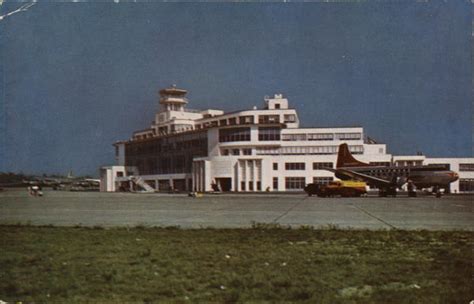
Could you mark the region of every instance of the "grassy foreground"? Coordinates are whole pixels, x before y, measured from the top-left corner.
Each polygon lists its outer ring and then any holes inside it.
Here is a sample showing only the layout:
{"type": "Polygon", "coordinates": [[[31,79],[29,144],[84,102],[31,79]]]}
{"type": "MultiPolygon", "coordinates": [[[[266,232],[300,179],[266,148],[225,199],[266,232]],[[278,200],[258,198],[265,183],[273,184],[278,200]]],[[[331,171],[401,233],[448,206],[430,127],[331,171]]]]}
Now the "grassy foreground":
{"type": "Polygon", "coordinates": [[[159,228],[105,229],[36,227],[28,226],[0,226],[0,300],[7,301],[72,303],[78,302],[247,302],[368,303],[469,303],[474,294],[472,260],[473,232],[384,231],[288,229],[257,226],[253,229],[211,229],[189,230],[159,228]]]}

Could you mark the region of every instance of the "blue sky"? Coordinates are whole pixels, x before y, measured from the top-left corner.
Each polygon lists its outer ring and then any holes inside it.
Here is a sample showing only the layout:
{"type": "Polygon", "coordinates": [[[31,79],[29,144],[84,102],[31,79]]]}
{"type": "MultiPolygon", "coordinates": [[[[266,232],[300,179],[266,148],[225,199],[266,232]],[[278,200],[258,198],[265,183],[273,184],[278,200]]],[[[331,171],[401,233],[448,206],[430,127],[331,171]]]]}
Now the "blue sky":
{"type": "MultiPolygon", "coordinates": [[[[113,142],[129,138],[134,130],[149,127],[157,107],[157,90],[173,83],[189,91],[190,108],[217,108],[229,111],[261,106],[265,95],[283,93],[298,111],[303,126],[363,126],[370,137],[387,144],[390,154],[415,154],[418,150],[432,157],[453,157],[472,156],[472,84],[471,5],[468,0],[451,3],[210,3],[39,3],[29,9],[0,21],[0,69],[2,77],[0,117],[0,171],[36,173],[56,173],[97,174],[99,165],[114,164],[113,142]]],[[[3,3],[2,14],[18,7],[17,3],[3,3]]]]}

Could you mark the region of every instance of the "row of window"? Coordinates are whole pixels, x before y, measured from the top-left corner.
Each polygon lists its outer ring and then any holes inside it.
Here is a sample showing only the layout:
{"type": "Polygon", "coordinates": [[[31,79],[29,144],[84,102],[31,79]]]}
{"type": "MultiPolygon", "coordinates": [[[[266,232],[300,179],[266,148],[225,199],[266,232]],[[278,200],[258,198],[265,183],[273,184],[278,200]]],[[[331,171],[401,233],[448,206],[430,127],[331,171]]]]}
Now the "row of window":
{"type": "Polygon", "coordinates": [[[375,166],[390,166],[391,163],[389,162],[371,162],[368,164],[375,166]]]}
{"type": "Polygon", "coordinates": [[[280,116],[278,115],[260,115],[259,114],[258,119],[259,124],[266,124],[279,123],[280,121],[280,116]]]}
{"type": "Polygon", "coordinates": [[[336,133],[336,139],[343,140],[360,140],[362,137],[361,133],[336,133]]]}
{"type": "MultiPolygon", "coordinates": [[[[196,125],[196,129],[202,129],[212,127],[237,125],[254,124],[254,116],[248,115],[249,116],[230,117],[232,118],[211,121],[196,125]]],[[[258,115],[258,124],[265,124],[280,123],[280,115],[258,115]]],[[[291,123],[296,121],[296,114],[285,114],[283,118],[284,123],[291,123]]]]}
{"type": "MultiPolygon", "coordinates": [[[[281,129],[277,127],[258,127],[258,141],[304,141],[308,140],[312,141],[319,140],[333,140],[333,134],[281,134],[281,129]]],[[[250,128],[233,128],[229,129],[219,129],[219,142],[240,141],[250,141],[250,128]]],[[[302,149],[307,149],[306,153],[329,154],[337,153],[338,146],[322,146],[318,147],[284,147],[281,149],[288,149],[283,153],[292,154],[296,153],[300,155],[302,149]]],[[[363,146],[351,146],[350,148],[352,153],[363,152],[363,146]]],[[[261,122],[263,123],[268,123],[271,115],[267,115],[267,120],[261,122]]],[[[346,138],[346,140],[351,139],[355,139],[353,138],[346,138]]]]}
{"type": "Polygon", "coordinates": [[[420,166],[422,165],[422,161],[421,160],[419,161],[396,161],[396,166],[420,166]]]}
{"type": "MultiPolygon", "coordinates": [[[[256,153],[258,155],[326,155],[337,154],[338,150],[338,146],[311,146],[307,147],[301,146],[293,146],[291,147],[258,147],[256,153]]],[[[361,145],[359,146],[349,146],[349,150],[350,150],[352,154],[363,154],[364,149],[361,145]]]]}
{"type": "MultiPolygon", "coordinates": [[[[219,142],[225,142],[246,141],[250,141],[250,128],[232,128],[228,129],[219,129],[219,142]]],[[[263,127],[258,129],[259,133],[258,137],[259,141],[280,141],[280,128],[268,127],[263,127]]]]}
{"type": "MultiPolygon", "coordinates": [[[[303,162],[294,162],[290,163],[285,163],[285,170],[305,170],[305,163],[303,162]]],[[[328,168],[333,168],[333,163],[331,162],[313,162],[313,170],[322,170],[328,168]]],[[[273,163],[273,170],[278,170],[278,163],[273,163]]]]}
{"type": "Polygon", "coordinates": [[[219,142],[225,142],[246,141],[250,141],[250,128],[233,128],[229,129],[220,129],[219,132],[219,142]]]}
{"type": "Polygon", "coordinates": [[[282,141],[313,141],[330,140],[334,140],[334,138],[341,140],[359,140],[363,137],[361,133],[335,133],[337,134],[329,133],[300,133],[296,134],[282,134],[282,141]]]}
{"type": "Polygon", "coordinates": [[[295,162],[291,163],[285,163],[285,170],[305,170],[305,163],[295,162]]]}
{"type": "Polygon", "coordinates": [[[474,163],[469,163],[465,164],[460,164],[459,167],[459,171],[474,171],[474,163]]]}
{"type": "Polygon", "coordinates": [[[474,192],[474,179],[460,179],[459,184],[459,191],[462,192],[474,192]]]}
{"type": "Polygon", "coordinates": [[[245,149],[223,149],[222,151],[222,155],[226,156],[233,155],[252,155],[252,150],[248,148],[243,148],[245,149]]]}
{"type": "Polygon", "coordinates": [[[280,139],[280,132],[281,132],[280,128],[268,127],[262,127],[258,129],[258,140],[261,141],[279,141],[280,139]]]}

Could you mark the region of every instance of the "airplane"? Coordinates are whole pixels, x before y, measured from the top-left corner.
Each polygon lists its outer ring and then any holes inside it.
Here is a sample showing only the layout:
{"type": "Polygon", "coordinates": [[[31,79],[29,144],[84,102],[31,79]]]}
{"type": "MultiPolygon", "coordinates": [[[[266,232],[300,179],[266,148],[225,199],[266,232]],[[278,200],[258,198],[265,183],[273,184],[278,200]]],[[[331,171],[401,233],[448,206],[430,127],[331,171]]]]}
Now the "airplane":
{"type": "Polygon", "coordinates": [[[99,188],[100,183],[100,179],[85,178],[79,177],[73,177],[71,170],[66,177],[57,177],[53,178],[43,177],[35,177],[31,180],[23,180],[23,184],[30,185],[39,185],[45,187],[50,187],[54,190],[67,188],[68,189],[74,189],[74,191],[84,190],[88,190],[90,189],[95,190],[99,188]]]}
{"type": "Polygon", "coordinates": [[[389,195],[396,196],[396,190],[405,184],[414,185],[419,189],[433,187],[433,191],[438,197],[441,195],[440,188],[444,187],[460,178],[456,172],[448,170],[443,166],[435,165],[413,166],[376,166],[361,162],[354,158],[349,150],[348,145],[344,143],[339,146],[338,156],[336,165],[336,169],[328,168],[323,168],[329,171],[334,172],[336,177],[342,180],[354,179],[363,181],[370,185],[379,188],[379,196],[385,196],[389,195]]]}

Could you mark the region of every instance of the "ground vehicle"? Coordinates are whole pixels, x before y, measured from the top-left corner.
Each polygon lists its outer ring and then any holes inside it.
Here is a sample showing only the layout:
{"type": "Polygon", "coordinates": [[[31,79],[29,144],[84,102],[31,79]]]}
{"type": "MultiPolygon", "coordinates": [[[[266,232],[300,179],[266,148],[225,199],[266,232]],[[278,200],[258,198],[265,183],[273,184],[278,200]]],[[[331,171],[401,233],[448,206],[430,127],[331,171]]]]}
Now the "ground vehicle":
{"type": "Polygon", "coordinates": [[[305,187],[305,191],[309,196],[316,195],[320,197],[326,197],[335,196],[339,195],[343,197],[359,197],[362,195],[367,193],[366,188],[366,183],[364,182],[349,180],[344,181],[334,181],[327,184],[322,185],[316,184],[309,184],[305,187]]]}

